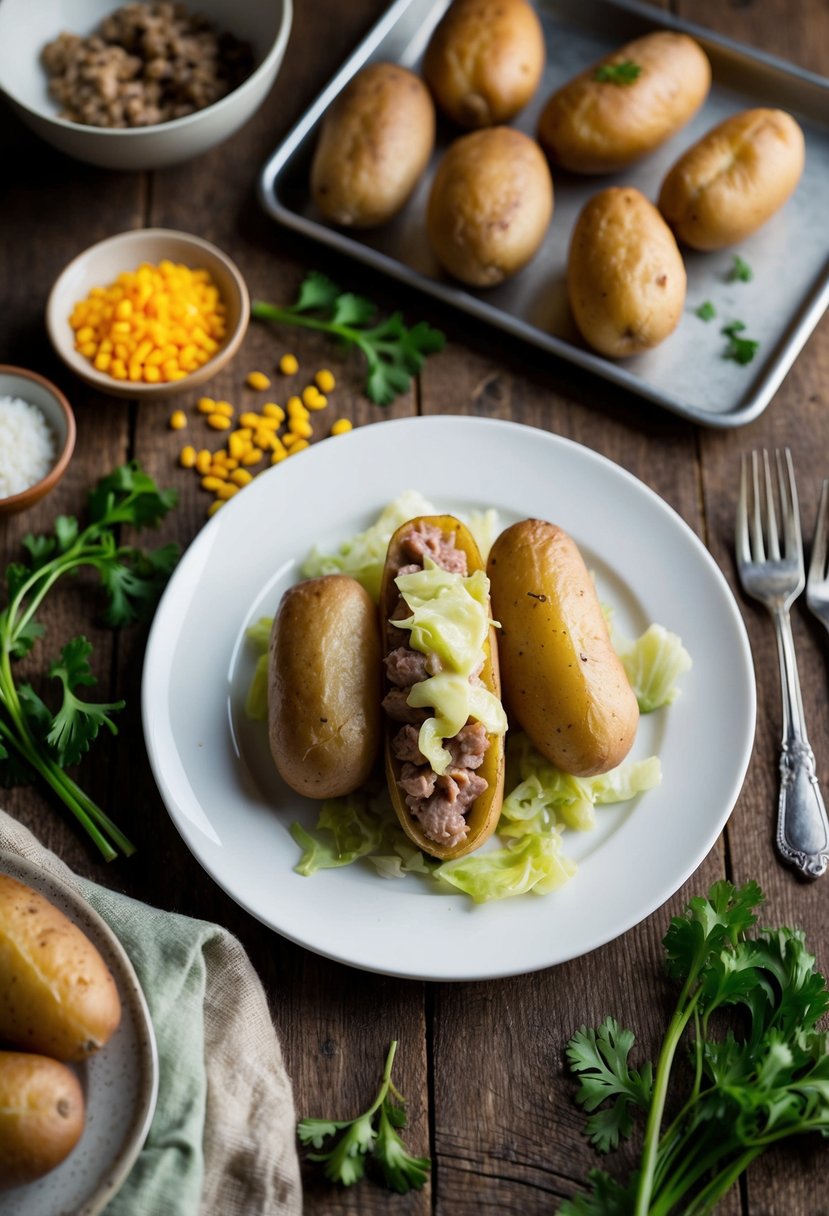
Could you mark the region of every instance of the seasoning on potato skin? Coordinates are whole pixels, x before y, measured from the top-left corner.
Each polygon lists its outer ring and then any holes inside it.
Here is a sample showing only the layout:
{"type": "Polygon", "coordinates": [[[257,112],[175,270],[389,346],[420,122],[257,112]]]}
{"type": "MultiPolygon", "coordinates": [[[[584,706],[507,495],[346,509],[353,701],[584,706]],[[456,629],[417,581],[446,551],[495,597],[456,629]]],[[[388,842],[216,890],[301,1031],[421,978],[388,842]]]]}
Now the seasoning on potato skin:
{"type": "Polygon", "coordinates": [[[423,74],[443,112],[460,126],[474,129],[508,122],[526,106],[538,88],[546,60],[546,50],[542,26],[536,11],[526,0],[454,0],[433,32],[424,56],[423,74]]]}
{"type": "Polygon", "coordinates": [[[376,607],[362,585],[350,576],[335,574],[300,581],[284,593],[272,626],[269,651],[268,717],[271,754],[280,776],[298,794],[317,799],[344,796],[357,790],[369,776],[379,751],[381,731],[380,687],[381,679],[380,630],[376,607]]]}
{"type": "Polygon", "coordinates": [[[632,747],[639,721],[638,705],[620,661],[611,644],[606,623],[590,573],[575,542],[566,532],[548,521],[528,519],[510,526],[495,539],[487,563],[493,615],[500,623],[498,638],[503,695],[508,712],[540,753],[564,772],[584,777],[608,771],[622,762],[632,747]]]}
{"type": "Polygon", "coordinates": [[[802,175],[805,158],[804,134],[797,122],[785,111],[757,107],[729,116],[689,148],[667,173],[659,193],[658,208],[679,239],[690,248],[706,251],[718,250],[741,241],[764,225],[792,195],[802,175]]]}
{"type": "Polygon", "coordinates": [[[413,72],[393,63],[372,63],[358,72],[330,106],[323,119],[311,166],[311,191],[315,204],[326,219],[338,225],[362,229],[378,226],[390,220],[406,203],[427,165],[435,142],[435,112],[431,94],[422,80],[413,72]]]}
{"type": "Polygon", "coordinates": [[[599,353],[614,359],[642,353],[664,341],[679,325],[685,301],[687,278],[684,263],[673,234],[654,205],[639,191],[631,187],[611,187],[591,197],[580,212],[572,233],[567,265],[567,293],[574,320],[584,340],[599,353]]]}
{"type": "Polygon", "coordinates": [[[537,134],[540,143],[554,165],[582,174],[604,174],[619,171],[650,153],[687,124],[701,106],[710,91],[711,69],[707,56],[697,42],[687,35],[668,31],[658,31],[633,40],[586,69],[553,93],[540,114],[537,134]],[[624,83],[597,79],[598,68],[634,64],[641,69],[635,77],[624,83]]]}
{"type": "Polygon", "coordinates": [[[456,278],[474,287],[493,286],[520,270],[537,253],[549,226],[553,211],[553,184],[545,158],[537,143],[518,130],[502,125],[459,136],[446,150],[434,176],[427,209],[427,230],[432,249],[440,264],[456,278]]]}

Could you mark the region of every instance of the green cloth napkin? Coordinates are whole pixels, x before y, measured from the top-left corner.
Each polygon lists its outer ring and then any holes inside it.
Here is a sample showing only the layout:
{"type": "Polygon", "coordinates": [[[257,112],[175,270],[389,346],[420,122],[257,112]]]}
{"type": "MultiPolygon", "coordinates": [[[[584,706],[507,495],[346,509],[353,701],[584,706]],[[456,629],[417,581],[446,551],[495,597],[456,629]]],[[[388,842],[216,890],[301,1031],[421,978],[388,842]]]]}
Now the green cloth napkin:
{"type": "Polygon", "coordinates": [[[222,926],[154,908],[75,875],[55,854],[43,847],[29,830],[0,809],[0,849],[23,856],[77,889],[115,932],[131,959],[148,1003],[157,1040],[160,1065],[158,1103],[146,1143],[125,1182],[104,1210],[107,1216],[299,1216],[303,1208],[295,1130],[296,1123],[292,1091],[262,985],[241,943],[222,926]]]}

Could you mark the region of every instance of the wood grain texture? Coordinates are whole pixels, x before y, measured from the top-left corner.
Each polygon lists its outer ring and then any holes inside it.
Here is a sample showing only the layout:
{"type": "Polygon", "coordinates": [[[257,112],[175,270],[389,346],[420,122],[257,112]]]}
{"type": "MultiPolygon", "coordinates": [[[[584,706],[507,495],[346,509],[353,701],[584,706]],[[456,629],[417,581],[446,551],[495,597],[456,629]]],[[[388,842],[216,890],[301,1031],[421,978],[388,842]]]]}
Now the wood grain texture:
{"type": "MultiPolygon", "coordinates": [[[[187,433],[169,431],[170,404],[137,405],[96,396],[57,364],[46,338],[43,314],[50,285],[64,265],[88,243],[140,225],[188,229],[218,244],[236,259],[254,297],[287,304],[307,270],[317,269],[373,299],[384,313],[399,308],[412,320],[425,317],[447,333],[446,349],[429,360],[413,389],[385,409],[366,400],[361,358],[312,333],[253,322],[235,362],[209,385],[209,393],[243,407],[264,400],[244,385],[254,367],[274,375],[273,395],[280,401],[319,367],[330,366],[339,382],[324,423],[346,416],[357,426],[414,414],[461,414],[510,420],[570,438],[620,464],[656,491],[705,542],[734,591],[751,640],[759,683],[755,753],[727,830],[683,888],[641,924],[577,961],[493,983],[422,984],[363,973],[308,952],[264,928],[208,878],[182,841],[159,797],[144,750],[139,699],[146,625],[113,633],[100,625],[95,581],[85,576],[53,598],[42,615],[48,636],[21,669],[48,696],[42,671],[66,639],[82,631],[91,639],[100,694],[127,700],[116,739],[102,739],[78,777],[134,840],[139,850],[128,862],[101,864],[58,802],[38,788],[3,790],[1,802],[77,871],[157,906],[222,923],[241,939],[265,985],[293,1084],[298,1114],[351,1118],[372,1100],[390,1039],[401,1042],[394,1076],[408,1100],[410,1148],[433,1156],[433,1175],[424,1191],[401,1199],[369,1179],[349,1190],[332,1188],[310,1166],[304,1169],[306,1216],[469,1216],[473,1213],[545,1216],[585,1187],[588,1170],[600,1162],[585,1140],[564,1057],[565,1043],[579,1025],[597,1025],[608,1012],[637,1031],[639,1059],[655,1052],[675,995],[661,972],[662,940],[670,916],[717,878],[758,879],[766,894],[767,922],[802,924],[823,968],[829,967],[825,882],[805,885],[775,860],[772,835],[777,792],[780,702],[773,633],[767,615],[739,592],[733,562],[733,526],[740,454],[754,447],[791,446],[797,472],[805,534],[809,536],[822,477],[829,475],[829,325],[821,322],[762,418],[736,431],[706,430],[466,319],[275,225],[260,209],[254,188],[262,163],[386,7],[384,0],[306,0],[298,5],[284,68],[263,108],[237,137],[195,161],[154,175],[109,173],[69,161],[33,138],[4,107],[0,147],[9,172],[0,197],[0,360],[38,369],[64,388],[77,411],[79,443],[70,470],[56,493],[25,516],[0,523],[0,557],[14,560],[25,532],[48,531],[57,513],[81,513],[91,483],[125,458],[136,458],[161,484],[177,489],[181,502],[154,539],[189,546],[204,522],[208,497],[177,458],[185,437],[200,445],[210,440],[191,397],[180,402],[190,417],[187,433]],[[302,369],[290,384],[273,372],[280,354],[296,352],[302,369]]],[[[823,74],[829,73],[829,10],[823,0],[681,0],[670,11],[823,74]]],[[[717,1208],[718,1216],[820,1216],[829,1210],[820,1189],[826,1149],[806,1141],[760,1160],[717,1208]]],[[[829,639],[799,604],[793,617],[807,719],[824,788],[829,792],[829,639]]],[[[606,1164],[619,1176],[635,1162],[635,1144],[606,1164]]]]}

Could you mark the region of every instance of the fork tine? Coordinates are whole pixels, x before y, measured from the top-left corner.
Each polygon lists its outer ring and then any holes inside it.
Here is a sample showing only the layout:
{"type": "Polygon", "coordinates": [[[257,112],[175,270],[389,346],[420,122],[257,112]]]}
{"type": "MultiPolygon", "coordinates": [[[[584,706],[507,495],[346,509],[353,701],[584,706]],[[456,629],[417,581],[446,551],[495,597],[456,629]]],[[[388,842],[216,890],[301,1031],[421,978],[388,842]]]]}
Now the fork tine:
{"type": "Polygon", "coordinates": [[[751,559],[748,525],[748,458],[744,452],[741,459],[739,491],[737,505],[735,541],[738,563],[748,563],[751,559]]]}
{"type": "Polygon", "coordinates": [[[802,552],[802,543],[796,483],[790,449],[786,447],[782,453],[778,450],[776,454],[778,479],[780,489],[781,513],[783,517],[785,553],[787,557],[800,559],[802,552]]]}
{"type": "MultiPolygon", "coordinates": [[[[763,467],[766,509],[767,539],[769,556],[773,560],[780,560],[780,555],[779,535],[775,505],[775,496],[772,484],[770,461],[768,451],[763,450],[763,467]]],[[[782,499],[783,489],[778,460],[778,483],[781,495],[781,514],[785,516],[785,503],[782,499]]]]}
{"type": "Polygon", "coordinates": [[[822,581],[826,575],[827,541],[829,534],[827,527],[827,514],[829,510],[829,479],[824,479],[822,486],[812,547],[809,572],[809,581],[813,583],[822,581]]]}
{"type": "MultiPolygon", "coordinates": [[[[753,451],[751,455],[752,473],[752,505],[751,530],[753,557],[753,561],[765,561],[765,549],[761,505],[760,472],[758,451],[753,451]]],[[[764,451],[765,462],[767,463],[767,455],[764,451]]]]}

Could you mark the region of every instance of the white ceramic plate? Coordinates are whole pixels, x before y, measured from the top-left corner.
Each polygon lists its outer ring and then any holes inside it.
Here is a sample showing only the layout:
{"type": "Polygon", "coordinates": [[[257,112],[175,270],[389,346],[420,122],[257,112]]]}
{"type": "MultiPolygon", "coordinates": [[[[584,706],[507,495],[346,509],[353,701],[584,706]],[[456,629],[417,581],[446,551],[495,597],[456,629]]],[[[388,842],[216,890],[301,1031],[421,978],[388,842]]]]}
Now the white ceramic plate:
{"type": "Polygon", "coordinates": [[[109,926],[76,891],[51,872],[15,854],[0,851],[0,872],[11,876],[37,890],[83,930],[101,954],[114,977],[122,1003],[122,1020],[116,1032],[103,1048],[83,1064],[71,1065],[82,1083],[86,1108],[86,1121],[82,1138],[64,1162],[37,1182],[2,1192],[0,1210],[19,1216],[44,1216],[49,1212],[65,1216],[95,1216],[103,1210],[125,1180],[146,1139],[156,1105],[158,1085],[158,1060],[155,1036],[145,997],[127,953],[109,926]]]}
{"type": "Polygon", "coordinates": [[[143,723],[150,762],[164,802],[178,830],[207,873],[241,906],[282,935],[317,953],[360,968],[397,976],[434,980],[474,980],[526,973],[582,955],[624,932],[661,906],[697,868],[717,839],[740,792],[753,742],[756,711],[753,667],[742,618],[727,583],[702,543],[674,511],[632,475],[586,448],[538,429],[498,421],[444,416],[385,421],[322,442],[259,476],[212,518],[184,555],[164,594],[148,639],[142,690],[143,723]],[[663,771],[661,786],[624,805],[601,808],[596,831],[567,837],[567,851],[579,866],[574,879],[552,895],[519,897],[478,906],[461,895],[437,893],[416,877],[383,879],[365,862],[304,877],[293,872],[300,853],[288,831],[294,819],[312,828],[318,807],[292,794],[278,779],[270,761],[264,726],[245,718],[244,702],[254,662],[244,630],[263,615],[272,615],[312,545],[333,552],[341,541],[368,527],[386,504],[408,489],[419,490],[437,509],[459,514],[494,507],[503,526],[532,515],[558,523],[576,539],[621,630],[633,637],[655,621],[680,635],[695,664],[682,678],[682,694],[670,707],[642,719],[632,756],[660,755],[663,771]]]}

